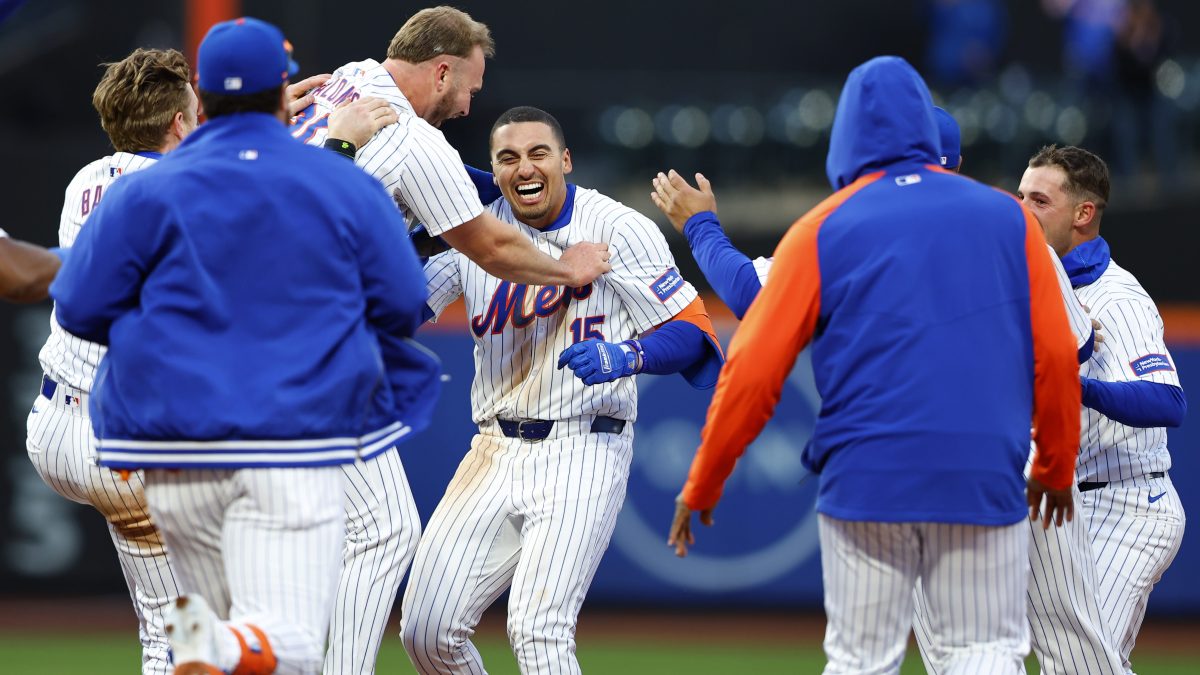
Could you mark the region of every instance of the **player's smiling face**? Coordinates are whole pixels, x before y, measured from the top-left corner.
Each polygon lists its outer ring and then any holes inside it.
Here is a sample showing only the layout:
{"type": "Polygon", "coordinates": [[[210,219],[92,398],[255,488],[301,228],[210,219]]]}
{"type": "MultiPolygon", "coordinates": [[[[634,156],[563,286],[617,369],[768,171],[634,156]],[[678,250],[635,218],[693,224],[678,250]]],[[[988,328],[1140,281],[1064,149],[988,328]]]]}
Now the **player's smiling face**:
{"type": "Polygon", "coordinates": [[[1021,180],[1017,195],[1022,202],[1035,216],[1043,228],[1047,241],[1061,258],[1073,247],[1072,236],[1075,219],[1076,205],[1075,201],[1065,189],[1067,177],[1063,169],[1057,166],[1048,165],[1027,168],[1021,180]]]}
{"type": "Polygon", "coordinates": [[[497,183],[517,218],[529,226],[541,229],[553,223],[561,211],[566,199],[566,176],[573,169],[569,150],[561,146],[550,126],[541,122],[515,122],[501,126],[494,131],[491,142],[493,168],[497,183]]]}

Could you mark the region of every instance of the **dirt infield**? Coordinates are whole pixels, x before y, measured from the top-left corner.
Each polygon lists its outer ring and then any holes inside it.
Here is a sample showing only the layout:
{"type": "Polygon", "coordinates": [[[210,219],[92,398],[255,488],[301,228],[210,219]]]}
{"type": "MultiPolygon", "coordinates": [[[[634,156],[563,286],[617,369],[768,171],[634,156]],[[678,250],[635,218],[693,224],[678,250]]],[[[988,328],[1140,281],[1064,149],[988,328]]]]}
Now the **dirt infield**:
{"type": "MultiPolygon", "coordinates": [[[[811,613],[775,611],[720,611],[707,608],[702,610],[598,607],[583,609],[577,632],[582,636],[629,641],[696,643],[786,644],[793,641],[816,645],[820,643],[824,629],[824,616],[811,613]]],[[[127,599],[119,596],[87,599],[0,598],[0,632],[24,632],[93,633],[125,630],[136,631],[136,621],[127,599]]],[[[1145,623],[1138,639],[1138,648],[1175,654],[1200,656],[1200,621],[1155,619],[1145,623]]],[[[481,635],[503,636],[505,632],[503,607],[499,606],[486,613],[478,631],[481,635]]],[[[398,611],[393,613],[389,634],[397,633],[398,611]]]]}

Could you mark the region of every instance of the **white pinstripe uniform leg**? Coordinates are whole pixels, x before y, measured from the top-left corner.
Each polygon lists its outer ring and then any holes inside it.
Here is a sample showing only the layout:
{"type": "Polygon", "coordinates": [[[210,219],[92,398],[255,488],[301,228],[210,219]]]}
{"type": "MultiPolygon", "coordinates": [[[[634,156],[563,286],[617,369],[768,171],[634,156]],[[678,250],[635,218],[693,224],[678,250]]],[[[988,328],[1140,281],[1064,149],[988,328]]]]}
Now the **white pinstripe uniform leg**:
{"type": "Polygon", "coordinates": [[[329,644],[323,672],[327,675],[361,675],[374,672],[379,648],[404,574],[412,560],[420,534],[420,518],[397,450],[393,448],[367,461],[341,465],[345,478],[346,538],[343,553],[343,565],[334,602],[329,644]]]}
{"type": "Polygon", "coordinates": [[[237,627],[249,623],[264,631],[279,662],[275,672],[284,675],[308,675],[320,672],[344,536],[343,479],[340,467],[315,468],[215,470],[192,469],[180,471],[150,470],[146,476],[147,494],[153,516],[167,538],[183,592],[203,595],[218,617],[237,627]]]}
{"type": "Polygon", "coordinates": [[[578,673],[574,636],[577,616],[598,564],[609,542],[624,496],[632,450],[632,429],[628,424],[623,434],[587,434],[533,443],[489,435],[477,435],[425,531],[403,602],[402,637],[413,664],[420,673],[481,673],[486,672],[470,637],[484,609],[511,584],[508,631],[522,673],[578,673]]]}
{"type": "Polygon", "coordinates": [[[67,499],[94,507],[105,517],[139,622],[139,637],[142,647],[142,674],[163,675],[169,672],[168,645],[164,630],[163,613],[179,593],[161,535],[151,522],[145,499],[141,473],[133,473],[127,482],[114,472],[96,465],[91,425],[84,405],[67,405],[63,396],[81,397],[79,392],[60,386],[55,394],[56,402],[39,395],[27,421],[27,450],[34,467],[47,485],[67,499]]]}
{"type": "Polygon", "coordinates": [[[1092,546],[1100,576],[1099,589],[1101,608],[1113,632],[1126,672],[1132,672],[1130,657],[1144,617],[1150,593],[1178,552],[1187,520],[1181,503],[1169,476],[1153,479],[1136,479],[1111,483],[1106,487],[1082,493],[1081,510],[1087,518],[1092,546]]]}
{"type": "MultiPolygon", "coordinates": [[[[1026,603],[1032,644],[1044,675],[1116,675],[1124,672],[1107,623],[1099,605],[1096,565],[1088,538],[1087,519],[1080,510],[1072,521],[1044,530],[1039,523],[1029,522],[1030,541],[1029,560],[1031,571],[1026,603]]],[[[923,585],[919,579],[915,595],[914,631],[928,674],[941,675],[947,659],[945,650],[932,645],[932,632],[923,585]]],[[[1076,488],[1074,496],[1076,504],[1080,503],[1080,494],[1076,488]]]]}
{"type": "Polygon", "coordinates": [[[970,673],[1022,673],[1022,658],[1028,651],[1028,628],[1024,618],[1027,542],[1023,524],[995,527],[933,523],[886,523],[842,521],[822,515],[819,519],[828,623],[825,646],[829,660],[825,673],[898,673],[913,615],[913,591],[917,579],[922,578],[930,611],[928,629],[935,653],[946,654],[942,672],[956,675],[970,673]]]}

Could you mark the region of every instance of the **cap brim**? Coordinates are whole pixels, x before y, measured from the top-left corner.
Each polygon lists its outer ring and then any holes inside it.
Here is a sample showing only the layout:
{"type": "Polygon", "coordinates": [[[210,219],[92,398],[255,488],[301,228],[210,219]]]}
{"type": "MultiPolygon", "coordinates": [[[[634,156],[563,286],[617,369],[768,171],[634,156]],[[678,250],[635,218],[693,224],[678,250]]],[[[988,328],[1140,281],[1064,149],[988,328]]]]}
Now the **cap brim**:
{"type": "Polygon", "coordinates": [[[288,68],[287,70],[289,77],[293,77],[299,72],[300,68],[297,62],[289,56],[288,61],[288,68]]]}

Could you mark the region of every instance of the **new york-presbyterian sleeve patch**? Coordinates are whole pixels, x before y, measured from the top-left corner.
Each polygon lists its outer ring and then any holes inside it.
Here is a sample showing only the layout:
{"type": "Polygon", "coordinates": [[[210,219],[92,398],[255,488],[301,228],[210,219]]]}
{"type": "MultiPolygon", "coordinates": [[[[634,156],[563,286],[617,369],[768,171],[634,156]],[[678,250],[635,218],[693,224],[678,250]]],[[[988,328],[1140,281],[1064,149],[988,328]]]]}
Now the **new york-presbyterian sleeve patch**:
{"type": "Polygon", "coordinates": [[[683,279],[679,273],[675,268],[669,268],[666,272],[650,284],[650,288],[658,299],[664,303],[684,285],[683,279]]]}
{"type": "Polygon", "coordinates": [[[1175,370],[1167,356],[1163,354],[1148,354],[1130,362],[1130,366],[1136,376],[1143,376],[1154,372],[1163,371],[1173,371],[1175,370]]]}

